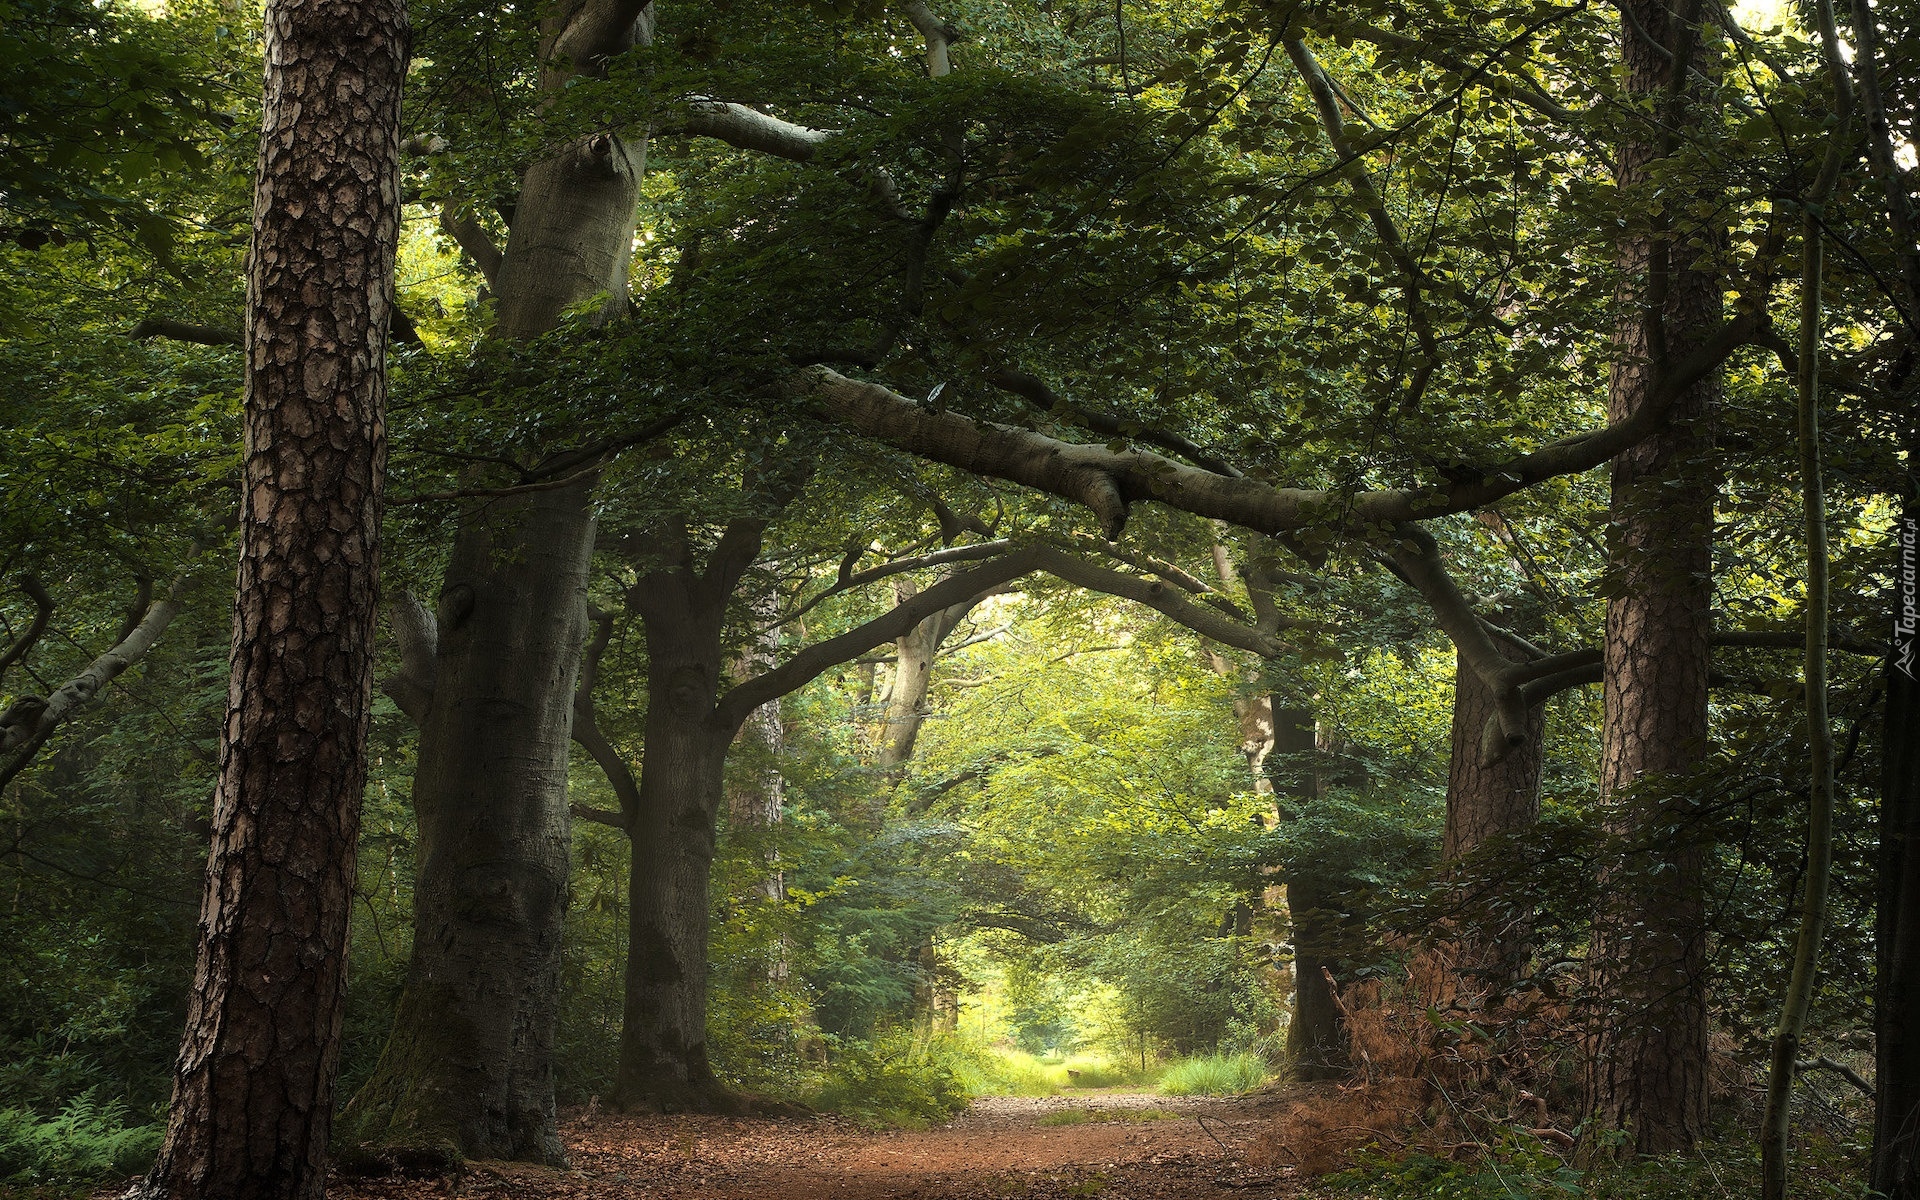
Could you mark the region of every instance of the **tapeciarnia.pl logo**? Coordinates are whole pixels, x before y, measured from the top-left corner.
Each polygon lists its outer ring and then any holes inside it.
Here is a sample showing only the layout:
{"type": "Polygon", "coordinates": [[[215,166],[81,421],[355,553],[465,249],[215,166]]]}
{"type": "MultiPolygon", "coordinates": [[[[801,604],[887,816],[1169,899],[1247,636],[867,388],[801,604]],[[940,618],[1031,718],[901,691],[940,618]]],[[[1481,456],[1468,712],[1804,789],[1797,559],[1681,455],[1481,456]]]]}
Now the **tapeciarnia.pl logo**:
{"type": "Polygon", "coordinates": [[[1916,679],[1916,656],[1920,651],[1920,638],[1915,637],[1920,628],[1920,564],[1916,561],[1920,554],[1920,518],[1906,517],[1900,523],[1898,582],[1898,602],[1894,627],[1895,668],[1911,680],[1916,679]]]}

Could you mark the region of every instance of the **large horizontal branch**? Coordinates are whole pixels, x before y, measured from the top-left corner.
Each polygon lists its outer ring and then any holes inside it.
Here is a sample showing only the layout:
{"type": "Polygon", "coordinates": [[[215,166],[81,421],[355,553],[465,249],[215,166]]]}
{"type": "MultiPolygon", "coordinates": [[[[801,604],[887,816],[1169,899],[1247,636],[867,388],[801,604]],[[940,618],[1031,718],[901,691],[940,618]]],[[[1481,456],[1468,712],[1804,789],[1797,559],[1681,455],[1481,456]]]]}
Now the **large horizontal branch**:
{"type": "Polygon", "coordinates": [[[839,635],[803,649],[779,666],[739,683],[718,700],[710,720],[735,730],[755,708],[800,688],[824,672],[886,642],[895,641],[928,617],[1035,570],[1038,548],[1015,548],[978,566],[949,576],[877,617],[839,635]]]}
{"type": "MultiPolygon", "coordinates": [[[[1273,633],[1230,617],[1204,605],[1187,600],[1180,589],[1164,582],[1113,570],[1061,550],[1043,547],[1037,550],[1036,568],[1075,586],[1134,601],[1159,612],[1193,632],[1217,642],[1267,658],[1277,657],[1290,648],[1273,633]]],[[[1281,619],[1277,628],[1330,632],[1332,627],[1317,622],[1281,619]]]]}
{"type": "MultiPolygon", "coordinates": [[[[662,123],[660,132],[715,139],[733,147],[762,153],[803,164],[812,163],[821,145],[837,135],[837,131],[818,129],[793,123],[736,103],[701,97],[692,100],[676,123],[662,123]]],[[[866,186],[896,220],[916,220],[903,201],[896,181],[885,170],[869,169],[860,174],[866,186]]]]}
{"type": "MultiPolygon", "coordinates": [[[[1518,668],[1516,674],[1521,680],[1521,690],[1529,705],[1540,703],[1564,691],[1601,682],[1603,677],[1603,654],[1596,647],[1553,655],[1518,668]]],[[[1709,635],[1709,644],[1716,649],[1769,649],[1792,651],[1804,648],[1804,635],[1796,632],[1750,631],[1716,631],[1709,635]]],[[[1888,647],[1870,641],[1842,636],[1829,640],[1830,649],[1871,657],[1885,655],[1888,647]]]]}
{"type": "Polygon", "coordinates": [[[737,148],[755,151],[801,163],[811,162],[821,144],[834,136],[833,132],[798,125],[742,105],[708,98],[696,98],[688,103],[685,113],[677,128],[668,128],[662,131],[715,139],[737,148]]]}
{"type": "Polygon", "coordinates": [[[1091,431],[1111,437],[1126,437],[1168,450],[1211,472],[1235,478],[1241,477],[1242,472],[1188,439],[1162,430],[1134,425],[1114,415],[1096,411],[1066,401],[1039,377],[1026,372],[1003,368],[985,371],[983,378],[991,385],[1021,397],[1044,409],[1058,411],[1091,431]]]}
{"type": "Polygon", "coordinates": [[[1351,493],[1271,486],[1250,479],[1225,477],[1146,451],[1064,442],[1026,429],[974,420],[954,412],[929,409],[879,384],[849,378],[823,365],[804,368],[795,384],[827,417],[881,443],[983,476],[1006,479],[1083,505],[1093,512],[1109,540],[1122,532],[1132,503],[1150,500],[1271,535],[1318,525],[1390,525],[1484,507],[1545,480],[1593,469],[1663,428],[1674,400],[1715,369],[1762,326],[1762,318],[1745,314],[1723,325],[1704,345],[1672,367],[1634,415],[1586,434],[1558,441],[1481,474],[1448,484],[1351,493]]]}

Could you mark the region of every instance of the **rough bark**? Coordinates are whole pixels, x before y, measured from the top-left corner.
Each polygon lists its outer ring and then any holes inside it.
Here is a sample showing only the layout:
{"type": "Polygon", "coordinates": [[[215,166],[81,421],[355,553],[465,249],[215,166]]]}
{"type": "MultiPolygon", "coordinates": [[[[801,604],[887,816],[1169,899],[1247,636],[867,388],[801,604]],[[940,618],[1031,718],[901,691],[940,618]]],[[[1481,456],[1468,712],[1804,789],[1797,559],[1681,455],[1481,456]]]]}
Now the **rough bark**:
{"type": "MultiPolygon", "coordinates": [[[[472,511],[462,522],[443,582],[433,698],[421,728],[414,800],[420,835],[413,960],[382,1060],[345,1115],[344,1137],[378,1160],[496,1158],[562,1162],[552,1089],[552,1048],[570,840],[566,769],[573,699],[585,626],[585,589],[594,531],[588,475],[564,487],[499,498],[472,511]]],[[[568,306],[602,295],[607,317],[623,311],[643,144],[605,132],[560,148],[527,168],[498,278],[497,336],[528,339],[555,328],[568,306]]],[[[651,17],[645,0],[588,0],[564,5],[543,23],[541,86],[549,94],[651,36],[651,17]]]]}
{"type": "Polygon", "coordinates": [[[1893,1200],[1920,1200],[1920,678],[1914,655],[1920,653],[1919,613],[1920,609],[1920,502],[1909,496],[1901,518],[1896,593],[1896,644],[1886,670],[1887,693],[1882,745],[1883,761],[1876,922],[1876,981],[1874,1003],[1876,1042],[1876,1112],[1870,1185],[1893,1200]]]}
{"type": "MultiPolygon", "coordinates": [[[[1626,848],[1604,882],[1593,942],[1597,1002],[1583,1104],[1591,1129],[1627,1132],[1626,1151],[1657,1154],[1689,1148],[1704,1132],[1707,1118],[1707,1043],[1705,857],[1687,779],[1707,751],[1713,500],[1712,417],[1721,392],[1717,375],[1707,375],[1672,399],[1669,425],[1614,460],[1610,506],[1611,595],[1606,610],[1601,788],[1608,829],[1626,848]]],[[[1722,284],[1714,271],[1693,267],[1699,253],[1687,240],[1713,236],[1711,231],[1675,229],[1656,220],[1629,228],[1618,244],[1619,295],[1609,403],[1610,421],[1626,422],[1664,390],[1669,365],[1707,342],[1720,326],[1722,284]]],[[[1688,90],[1672,63],[1697,71],[1712,65],[1685,15],[1663,0],[1628,0],[1621,33],[1630,93],[1659,108],[1660,129],[1679,128],[1688,90]]],[[[1671,151],[1667,133],[1651,134],[1622,148],[1616,178],[1629,196],[1647,184],[1653,163],[1671,151]]]]}
{"type": "Polygon", "coordinates": [[[405,9],[397,0],[270,0],[265,13],[265,91],[248,281],[245,480],[228,705],[195,972],[165,1140],[154,1168],[133,1194],[146,1197],[319,1198],[322,1194],[345,993],[346,943],[365,762],[377,614],[377,545],[385,454],[385,359],[399,214],[399,104],[408,37],[405,9]]]}

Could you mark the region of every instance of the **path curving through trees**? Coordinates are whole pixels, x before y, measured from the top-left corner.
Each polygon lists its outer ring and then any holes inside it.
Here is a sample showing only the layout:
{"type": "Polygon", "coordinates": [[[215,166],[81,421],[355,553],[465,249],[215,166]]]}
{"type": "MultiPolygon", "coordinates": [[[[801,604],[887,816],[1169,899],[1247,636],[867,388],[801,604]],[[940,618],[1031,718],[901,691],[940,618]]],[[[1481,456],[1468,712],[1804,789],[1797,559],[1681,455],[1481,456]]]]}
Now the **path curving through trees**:
{"type": "Polygon", "coordinates": [[[1294,1194],[1297,1187],[1286,1168],[1253,1163],[1252,1143],[1270,1120],[1279,1098],[1189,1099],[1134,1093],[1089,1092],[1048,1098],[984,1097],[950,1124],[926,1130],[867,1130],[834,1116],[733,1118],[696,1115],[628,1115],[590,1110],[572,1112],[562,1127],[573,1168],[558,1170],[517,1163],[474,1162],[458,1181],[381,1179],[338,1181],[328,1191],[337,1200],[413,1200],[431,1195],[597,1200],[944,1200],[949,1197],[1056,1198],[1093,1196],[1147,1200],[1257,1200],[1294,1194]]]}

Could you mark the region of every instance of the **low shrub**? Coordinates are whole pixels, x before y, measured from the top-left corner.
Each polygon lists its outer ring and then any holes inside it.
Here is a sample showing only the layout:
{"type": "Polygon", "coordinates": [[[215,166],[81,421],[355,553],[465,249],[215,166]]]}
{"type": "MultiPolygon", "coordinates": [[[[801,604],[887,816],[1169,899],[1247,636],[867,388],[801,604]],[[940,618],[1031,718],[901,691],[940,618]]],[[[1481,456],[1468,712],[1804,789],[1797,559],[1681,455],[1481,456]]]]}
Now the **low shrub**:
{"type": "Polygon", "coordinates": [[[874,1127],[922,1128],[945,1121],[966,1107],[972,1096],[951,1061],[951,1055],[935,1040],[902,1035],[883,1035],[874,1042],[843,1040],[832,1054],[824,1081],[807,1101],[815,1108],[836,1112],[874,1127]]]}
{"type": "Polygon", "coordinates": [[[16,1185],[81,1186],[142,1171],[152,1162],[165,1129],[159,1124],[129,1125],[129,1110],[117,1101],[100,1105],[89,1091],[69,1102],[54,1118],[44,1120],[30,1110],[15,1108],[0,1110],[0,1180],[16,1185]]]}
{"type": "Polygon", "coordinates": [[[1232,1055],[1215,1055],[1192,1058],[1175,1063],[1160,1078],[1159,1089],[1163,1094],[1179,1096],[1198,1095],[1239,1095],[1255,1090],[1269,1077],[1266,1061],[1256,1055],[1243,1053],[1232,1055]]]}

